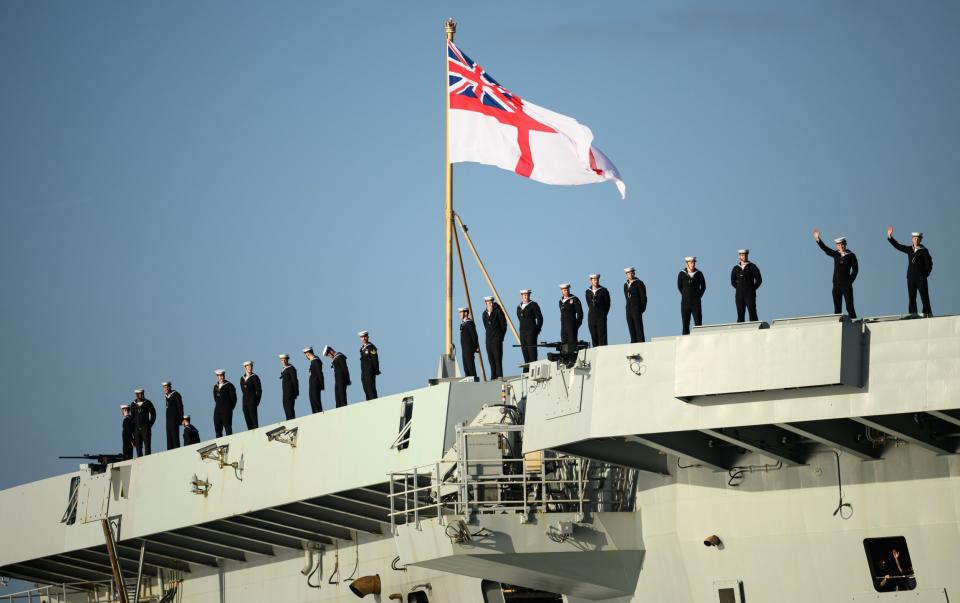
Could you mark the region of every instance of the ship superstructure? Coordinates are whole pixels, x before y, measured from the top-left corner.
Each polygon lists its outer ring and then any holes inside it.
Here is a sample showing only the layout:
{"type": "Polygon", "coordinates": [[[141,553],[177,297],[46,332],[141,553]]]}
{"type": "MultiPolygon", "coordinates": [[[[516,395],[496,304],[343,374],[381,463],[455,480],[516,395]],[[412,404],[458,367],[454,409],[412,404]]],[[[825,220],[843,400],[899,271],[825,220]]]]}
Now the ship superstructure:
{"type": "Polygon", "coordinates": [[[563,595],[569,601],[855,601],[878,600],[945,601],[960,590],[953,544],[960,531],[960,317],[851,319],[832,315],[698,328],[689,336],[583,350],[563,349],[530,366],[524,376],[484,383],[440,379],[422,389],[130,461],[44,480],[0,492],[2,533],[10,535],[0,554],[0,573],[47,584],[77,583],[68,600],[109,600],[114,557],[126,584],[140,579],[141,600],[216,601],[313,601],[354,599],[377,580],[381,601],[498,601],[531,594],[514,586],[563,595]]]}

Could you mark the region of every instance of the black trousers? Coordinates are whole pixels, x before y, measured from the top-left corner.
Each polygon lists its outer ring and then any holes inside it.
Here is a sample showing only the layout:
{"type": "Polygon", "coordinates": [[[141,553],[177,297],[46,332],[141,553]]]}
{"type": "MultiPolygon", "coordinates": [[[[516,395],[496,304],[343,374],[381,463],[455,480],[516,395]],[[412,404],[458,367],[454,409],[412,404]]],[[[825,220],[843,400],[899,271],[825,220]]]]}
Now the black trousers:
{"type": "Polygon", "coordinates": [[[291,420],[295,418],[295,402],[296,398],[288,398],[284,397],[283,402],[283,407],[285,415],[286,420],[291,420]]]}
{"type": "Polygon", "coordinates": [[[233,409],[217,406],[215,406],[213,417],[213,419],[216,437],[220,437],[224,435],[232,435],[232,429],[233,409]]]}
{"type": "Polygon", "coordinates": [[[628,307],[626,311],[626,317],[631,343],[645,342],[642,312],[639,308],[634,309],[628,307]]]}
{"type": "MultiPolygon", "coordinates": [[[[521,349],[524,363],[536,361],[538,357],[538,350],[536,346],[537,342],[537,333],[533,331],[520,331],[520,337],[521,349]]],[[[524,368],[524,372],[527,372],[527,368],[524,368]]]]}
{"type": "Polygon", "coordinates": [[[848,315],[852,318],[857,318],[854,303],[853,289],[852,284],[842,284],[834,283],[832,290],[832,295],[835,314],[841,314],[841,299],[845,302],[848,315]]]}
{"type": "Polygon", "coordinates": [[[486,338],[486,348],[491,370],[491,379],[499,378],[503,376],[503,338],[486,338]]]}
{"type": "Polygon", "coordinates": [[[681,304],[682,334],[687,336],[690,332],[690,322],[692,316],[695,326],[701,326],[702,322],[701,300],[699,298],[690,300],[683,300],[681,304]]]}
{"type": "Polygon", "coordinates": [[[463,373],[465,377],[477,377],[477,372],[475,360],[475,353],[464,350],[462,353],[463,373]]]}
{"type": "Polygon", "coordinates": [[[743,292],[737,291],[735,295],[735,300],[737,312],[737,323],[745,322],[745,317],[748,311],[751,322],[758,321],[758,315],[756,305],[756,293],[743,292]]]}
{"type": "Polygon", "coordinates": [[[122,446],[122,452],[124,460],[129,460],[133,458],[133,453],[134,447],[132,441],[124,439],[122,446]]]}
{"type": "Polygon", "coordinates": [[[140,457],[151,454],[151,427],[141,427],[135,428],[134,437],[134,445],[136,449],[138,458],[140,457]]]}
{"type": "Polygon", "coordinates": [[[909,303],[908,310],[910,314],[917,314],[917,309],[916,296],[919,291],[924,315],[932,315],[932,310],[929,297],[927,277],[907,277],[909,303]]]}
{"type": "Polygon", "coordinates": [[[338,381],[335,385],[335,390],[336,408],[339,408],[347,406],[347,384],[338,381]]]}
{"type": "Polygon", "coordinates": [[[561,321],[561,343],[576,343],[578,340],[578,335],[579,325],[575,322],[567,322],[561,321]]]}
{"type": "Polygon", "coordinates": [[[310,389],[309,396],[311,411],[313,413],[323,412],[321,401],[321,394],[319,390],[310,389]]]}
{"type": "Polygon", "coordinates": [[[607,316],[603,315],[591,313],[588,318],[588,325],[591,337],[591,343],[593,347],[607,345],[607,316]]]}
{"type": "Polygon", "coordinates": [[[182,417],[178,422],[178,417],[169,415],[166,415],[166,446],[167,450],[174,449],[180,447],[180,424],[182,421],[182,417]]]}
{"type": "Polygon", "coordinates": [[[257,406],[251,403],[252,404],[244,404],[242,408],[245,421],[248,430],[250,430],[258,428],[258,415],[257,406]]]}
{"type": "Polygon", "coordinates": [[[365,395],[366,400],[370,400],[378,398],[378,395],[376,387],[376,374],[366,374],[361,371],[361,382],[365,395]]]}

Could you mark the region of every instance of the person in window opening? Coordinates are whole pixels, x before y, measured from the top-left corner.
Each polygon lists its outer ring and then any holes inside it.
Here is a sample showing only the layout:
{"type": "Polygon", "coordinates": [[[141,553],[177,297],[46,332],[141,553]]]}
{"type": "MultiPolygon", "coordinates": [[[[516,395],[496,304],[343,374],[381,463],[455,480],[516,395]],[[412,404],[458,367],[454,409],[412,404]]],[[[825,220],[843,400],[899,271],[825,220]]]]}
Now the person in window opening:
{"type": "Polygon", "coordinates": [[[903,591],[915,589],[917,585],[913,570],[911,566],[907,564],[906,559],[902,559],[900,551],[896,548],[892,548],[890,554],[893,564],[888,563],[887,559],[881,559],[878,565],[878,576],[874,579],[877,581],[876,589],[881,592],[903,591]]]}

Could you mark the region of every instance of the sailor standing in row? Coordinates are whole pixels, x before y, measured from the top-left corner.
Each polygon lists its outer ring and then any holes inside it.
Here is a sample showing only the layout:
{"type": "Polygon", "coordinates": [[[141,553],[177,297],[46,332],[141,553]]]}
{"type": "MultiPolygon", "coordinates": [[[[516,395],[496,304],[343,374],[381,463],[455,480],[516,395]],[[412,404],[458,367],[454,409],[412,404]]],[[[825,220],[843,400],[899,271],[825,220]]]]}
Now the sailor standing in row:
{"type": "Polygon", "coordinates": [[[199,443],[200,441],[200,436],[196,427],[192,425],[190,415],[184,415],[182,422],[183,426],[183,445],[187,446],[199,443]]]}
{"type": "Polygon", "coordinates": [[[463,372],[465,377],[477,377],[477,372],[475,362],[475,355],[480,353],[479,342],[476,326],[472,318],[470,317],[469,308],[463,307],[457,309],[461,320],[460,327],[460,346],[462,354],[463,364],[463,372]]]}
{"type": "Polygon", "coordinates": [[[289,356],[285,353],[278,356],[281,361],[282,367],[280,377],[282,388],[282,403],[286,419],[291,420],[295,418],[295,405],[296,399],[299,395],[299,383],[296,370],[289,362],[289,356]]]}
{"type": "Polygon", "coordinates": [[[137,452],[137,457],[151,454],[151,441],[152,427],[157,417],[155,408],[151,401],[145,398],[144,389],[135,389],[135,399],[130,409],[134,425],[134,442],[137,452]]]}
{"type": "Polygon", "coordinates": [[[312,413],[322,412],[321,392],[325,387],[322,365],[320,359],[316,356],[312,347],[306,347],[302,350],[308,360],[309,364],[308,390],[310,403],[312,413]]]}
{"type": "Polygon", "coordinates": [[[833,259],[834,265],[832,280],[832,294],[835,314],[841,314],[841,297],[846,305],[848,315],[852,318],[857,317],[854,305],[853,284],[857,276],[859,268],[856,255],[847,249],[847,242],[845,237],[839,237],[834,240],[837,249],[832,250],[821,241],[819,229],[814,229],[813,235],[818,245],[825,254],[833,259]]]}
{"type": "Polygon", "coordinates": [[[735,291],[735,301],[737,312],[737,323],[745,322],[745,316],[748,310],[751,323],[758,321],[758,314],[756,304],[756,292],[762,284],[762,276],[757,266],[749,261],[749,249],[738,249],[739,261],[733,268],[731,274],[731,284],[735,291]]]}
{"type": "Polygon", "coordinates": [[[564,283],[559,286],[561,293],[561,297],[559,301],[559,307],[561,319],[561,343],[577,344],[578,340],[578,332],[583,320],[583,314],[582,305],[579,299],[575,295],[571,294],[571,283],[564,283]]]}
{"type": "Polygon", "coordinates": [[[591,337],[591,343],[593,347],[607,345],[607,317],[611,303],[609,291],[599,284],[600,274],[589,274],[590,286],[585,292],[588,308],[588,326],[591,337]]]}
{"type": "Polygon", "coordinates": [[[646,288],[643,282],[635,277],[635,268],[631,266],[624,269],[626,279],[623,288],[626,304],[626,317],[631,343],[645,342],[644,328],[642,315],[645,311],[647,304],[646,288]]]}
{"type": "Polygon", "coordinates": [[[134,421],[130,415],[130,406],[125,404],[120,407],[123,418],[122,421],[122,452],[124,460],[129,460],[133,458],[133,453],[135,433],[134,421]]]}
{"type": "Polygon", "coordinates": [[[501,378],[503,374],[503,343],[507,328],[506,317],[500,305],[495,302],[492,296],[484,297],[485,309],[482,318],[485,330],[485,344],[491,371],[491,379],[501,378]]]}
{"type": "Polygon", "coordinates": [[[253,372],[253,361],[245,361],[243,364],[244,373],[241,379],[242,403],[242,409],[247,429],[256,429],[258,426],[258,409],[262,396],[262,385],[258,376],[253,372]]]}
{"type": "MultiPolygon", "coordinates": [[[[517,314],[519,325],[520,344],[524,363],[536,362],[538,356],[537,339],[542,329],[543,323],[543,316],[537,303],[531,300],[531,289],[520,290],[521,302],[517,307],[517,314]]],[[[523,372],[528,372],[526,366],[523,372]]]]}
{"type": "Polygon", "coordinates": [[[681,296],[682,335],[690,334],[690,321],[692,316],[695,326],[702,326],[702,313],[701,300],[706,288],[705,279],[702,272],[696,269],[696,256],[689,256],[685,258],[686,267],[678,273],[677,286],[681,296]]]}
{"type": "Polygon", "coordinates": [[[917,315],[917,307],[916,298],[918,291],[922,300],[923,315],[928,317],[933,315],[929,297],[927,280],[932,271],[932,258],[926,247],[920,243],[924,235],[920,232],[911,233],[912,245],[910,246],[899,244],[893,236],[893,227],[887,227],[887,237],[892,246],[908,256],[907,284],[908,290],[908,313],[917,315]]]}
{"type": "Polygon", "coordinates": [[[346,356],[338,352],[328,345],[323,350],[324,356],[330,358],[335,380],[335,390],[336,408],[344,407],[348,404],[347,395],[347,386],[351,385],[346,356]]]}
{"type": "Polygon", "coordinates": [[[365,394],[366,400],[376,399],[378,395],[376,387],[376,378],[380,373],[378,350],[375,345],[370,342],[368,331],[360,331],[358,334],[361,343],[360,354],[361,376],[361,381],[365,394]]]}
{"type": "Polygon", "coordinates": [[[180,425],[182,421],[184,413],[182,398],[179,392],[173,390],[170,382],[163,382],[162,386],[166,401],[165,413],[167,446],[167,450],[180,447],[180,425]]]}
{"type": "Polygon", "coordinates": [[[213,418],[216,436],[219,437],[232,434],[232,424],[233,414],[237,401],[237,396],[235,386],[226,379],[224,369],[217,369],[215,373],[217,381],[213,387],[214,413],[213,418]]]}

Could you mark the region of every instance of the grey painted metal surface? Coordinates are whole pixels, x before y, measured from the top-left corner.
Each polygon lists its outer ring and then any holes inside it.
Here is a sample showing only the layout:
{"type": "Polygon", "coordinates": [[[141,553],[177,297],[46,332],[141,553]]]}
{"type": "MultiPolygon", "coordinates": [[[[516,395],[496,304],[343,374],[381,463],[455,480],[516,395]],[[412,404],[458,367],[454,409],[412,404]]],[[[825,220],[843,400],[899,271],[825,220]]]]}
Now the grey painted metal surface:
{"type": "MultiPolygon", "coordinates": [[[[299,428],[297,448],[264,437],[273,425],[215,440],[229,446],[227,462],[243,461],[242,472],[203,458],[197,452],[214,441],[112,465],[105,477],[79,472],[87,494],[86,517],[99,517],[102,509],[116,522],[118,542],[130,542],[145,537],[153,544],[148,550],[176,559],[216,566],[218,558],[245,559],[247,552],[213,543],[186,545],[189,538],[171,532],[214,522],[227,522],[244,538],[258,533],[269,539],[284,538],[328,543],[337,538],[349,539],[352,530],[378,531],[377,513],[384,513],[387,498],[381,486],[391,470],[429,462],[441,457],[458,421],[475,414],[484,403],[499,403],[499,383],[446,383],[302,418],[283,424],[299,428]],[[397,434],[401,400],[414,398],[413,425],[409,447],[403,450],[389,449],[397,434]],[[212,484],[206,497],[189,492],[192,475],[212,484]],[[346,493],[326,507],[321,503],[298,503],[346,493]]],[[[0,567],[70,551],[96,548],[104,543],[99,523],[58,523],[67,503],[70,480],[77,472],[0,491],[0,531],[13,546],[0,547],[0,567]]]]}
{"type": "MultiPolygon", "coordinates": [[[[668,433],[689,434],[687,447],[696,448],[700,430],[757,425],[776,425],[840,419],[870,422],[876,416],[895,417],[885,425],[902,430],[904,438],[938,448],[895,416],[934,412],[950,415],[960,406],[960,318],[951,316],[927,319],[847,324],[816,318],[807,321],[796,319],[762,330],[705,332],[695,336],[656,339],[647,343],[610,346],[584,351],[580,373],[585,385],[578,412],[558,415],[555,409],[565,405],[566,386],[557,377],[529,385],[527,397],[525,451],[558,448],[584,441],[668,433]],[[775,367],[806,362],[812,354],[820,350],[845,368],[807,370],[797,366],[790,378],[772,382],[768,376],[775,367]],[[699,356],[700,369],[676,360],[680,349],[699,356]],[[756,355],[753,345],[777,352],[771,356],[756,355]],[[859,372],[844,363],[859,356],[859,372]],[[861,388],[852,384],[855,371],[861,373],[861,388]],[[698,372],[699,376],[688,378],[679,374],[682,370],[698,372]],[[733,376],[742,376],[744,385],[731,384],[733,376]],[[700,344],[716,352],[693,351],[700,344]],[[861,328],[860,342],[850,331],[861,328]],[[819,337],[826,337],[826,343],[818,344],[819,337]]],[[[953,452],[945,441],[939,446],[941,453],[953,452]]],[[[712,455],[711,460],[724,467],[723,459],[712,455]]]]}

